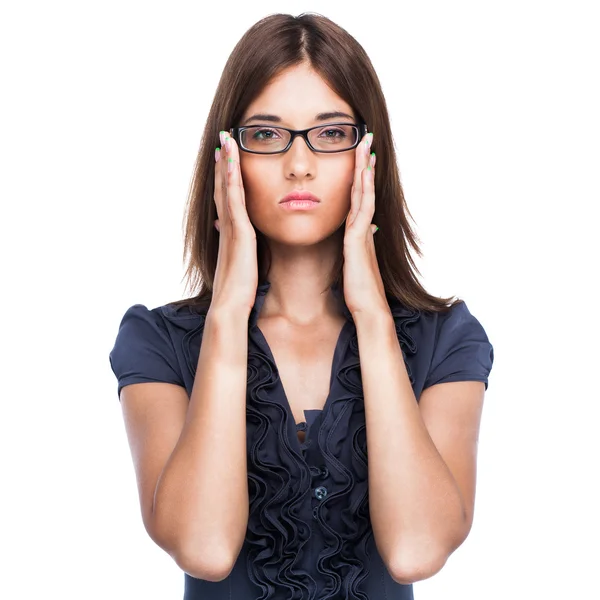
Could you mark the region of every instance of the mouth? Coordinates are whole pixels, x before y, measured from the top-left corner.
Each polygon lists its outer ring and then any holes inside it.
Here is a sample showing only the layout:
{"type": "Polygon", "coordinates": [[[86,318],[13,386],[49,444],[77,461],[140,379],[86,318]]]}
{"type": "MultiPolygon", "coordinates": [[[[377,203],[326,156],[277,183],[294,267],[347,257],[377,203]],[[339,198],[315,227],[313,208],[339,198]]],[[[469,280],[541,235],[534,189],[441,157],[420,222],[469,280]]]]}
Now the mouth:
{"type": "Polygon", "coordinates": [[[281,199],[279,203],[281,204],[295,201],[298,202],[305,202],[320,203],[320,199],[314,195],[307,191],[295,191],[288,194],[281,199]]]}

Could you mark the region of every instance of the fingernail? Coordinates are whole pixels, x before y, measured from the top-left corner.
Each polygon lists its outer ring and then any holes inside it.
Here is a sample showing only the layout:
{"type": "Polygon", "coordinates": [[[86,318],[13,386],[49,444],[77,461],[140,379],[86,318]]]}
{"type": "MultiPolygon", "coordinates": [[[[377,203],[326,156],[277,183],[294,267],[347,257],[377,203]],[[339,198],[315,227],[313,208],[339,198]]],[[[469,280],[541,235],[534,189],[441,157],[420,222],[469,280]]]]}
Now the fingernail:
{"type": "Polygon", "coordinates": [[[226,137],[225,140],[225,147],[227,152],[230,152],[231,150],[231,142],[229,137],[226,137]]]}
{"type": "Polygon", "coordinates": [[[224,146],[226,132],[224,131],[220,131],[219,133],[220,143],[221,141],[221,146],[224,146]]]}
{"type": "Polygon", "coordinates": [[[215,150],[215,161],[218,162],[220,158],[220,149],[218,146],[215,150]]]}
{"type": "Polygon", "coordinates": [[[379,228],[377,225],[374,231],[375,234],[379,229],[379,228]]]}
{"type": "Polygon", "coordinates": [[[370,160],[370,164],[373,168],[375,166],[376,158],[376,156],[374,152],[372,153],[371,154],[370,160]]]}
{"type": "Polygon", "coordinates": [[[231,173],[234,167],[234,162],[233,158],[228,158],[228,172],[231,173]]]}

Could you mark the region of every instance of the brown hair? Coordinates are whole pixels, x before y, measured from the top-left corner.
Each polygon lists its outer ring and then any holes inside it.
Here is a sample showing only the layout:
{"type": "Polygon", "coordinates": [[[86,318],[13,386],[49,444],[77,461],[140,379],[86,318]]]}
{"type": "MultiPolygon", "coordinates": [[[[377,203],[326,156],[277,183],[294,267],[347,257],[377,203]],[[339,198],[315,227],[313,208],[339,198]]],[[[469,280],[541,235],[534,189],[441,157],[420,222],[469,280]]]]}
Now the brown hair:
{"type": "MultiPolygon", "coordinates": [[[[379,80],[370,60],[361,45],[345,30],[324,16],[314,13],[304,13],[298,16],[277,13],[269,15],[256,23],[242,36],[227,60],[212,103],[195,165],[184,221],[185,236],[183,260],[189,259],[185,275],[187,286],[195,296],[171,303],[176,306],[186,305],[207,308],[210,304],[218,254],[218,236],[213,221],[218,218],[214,201],[214,150],[219,144],[219,132],[238,125],[245,110],[271,80],[285,69],[307,62],[340,97],[346,101],[374,135],[372,150],[378,155],[375,185],[377,199],[373,222],[380,228],[374,238],[378,262],[386,294],[395,298],[410,308],[427,311],[444,312],[453,305],[464,301],[432,296],[424,289],[414,273],[421,275],[409,251],[410,246],[421,258],[420,241],[409,224],[408,215],[413,220],[406,204],[400,179],[386,103],[379,80]]],[[[262,233],[256,230],[259,284],[265,280],[270,266],[270,253],[262,233]]],[[[331,285],[339,285],[343,291],[343,248],[332,271],[331,285]]]]}

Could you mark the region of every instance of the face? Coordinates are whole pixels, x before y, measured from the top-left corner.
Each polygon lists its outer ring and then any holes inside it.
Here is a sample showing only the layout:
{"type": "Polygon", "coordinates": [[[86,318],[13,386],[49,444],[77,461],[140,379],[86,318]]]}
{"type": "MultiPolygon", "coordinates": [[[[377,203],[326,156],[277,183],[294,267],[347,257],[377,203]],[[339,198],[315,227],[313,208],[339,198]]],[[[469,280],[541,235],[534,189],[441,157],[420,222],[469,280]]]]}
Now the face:
{"type": "MultiPolygon", "coordinates": [[[[354,173],[356,149],[330,154],[312,152],[302,137],[297,136],[288,152],[271,155],[257,155],[240,150],[240,162],[248,215],[254,227],[275,243],[289,245],[313,245],[328,238],[341,227],[350,209],[350,197],[354,173]],[[295,190],[308,191],[322,200],[315,208],[305,211],[286,210],[278,205],[283,196],[295,190]]],[[[297,130],[330,123],[357,123],[355,112],[326,83],[310,66],[300,65],[286,70],[270,83],[246,110],[240,122],[240,126],[249,125],[279,126],[297,130]],[[318,121],[314,118],[319,113],[334,111],[346,112],[350,117],[335,117],[326,121],[318,121]],[[280,123],[248,119],[256,113],[275,115],[281,118],[280,123]]]]}

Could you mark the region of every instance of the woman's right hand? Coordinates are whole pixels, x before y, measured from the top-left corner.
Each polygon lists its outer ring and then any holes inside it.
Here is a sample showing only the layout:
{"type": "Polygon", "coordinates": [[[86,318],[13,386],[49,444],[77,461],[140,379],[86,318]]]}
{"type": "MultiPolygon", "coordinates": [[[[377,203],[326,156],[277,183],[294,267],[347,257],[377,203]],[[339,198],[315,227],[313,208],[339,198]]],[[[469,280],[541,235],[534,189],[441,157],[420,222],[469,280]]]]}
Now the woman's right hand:
{"type": "Polygon", "coordinates": [[[236,141],[224,130],[220,135],[221,145],[220,152],[215,150],[215,180],[214,199],[217,209],[218,218],[215,222],[215,226],[219,232],[219,241],[218,256],[211,305],[211,309],[231,311],[235,314],[240,311],[247,311],[248,317],[255,303],[258,280],[258,270],[256,233],[246,210],[245,197],[239,160],[239,152],[236,141]],[[226,151],[226,141],[231,147],[226,151]]]}

